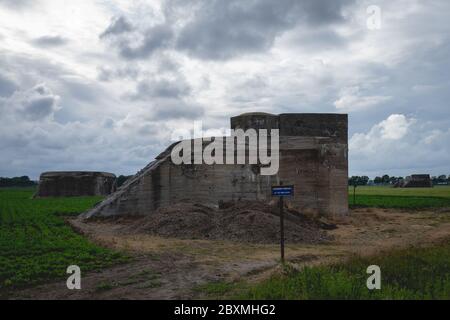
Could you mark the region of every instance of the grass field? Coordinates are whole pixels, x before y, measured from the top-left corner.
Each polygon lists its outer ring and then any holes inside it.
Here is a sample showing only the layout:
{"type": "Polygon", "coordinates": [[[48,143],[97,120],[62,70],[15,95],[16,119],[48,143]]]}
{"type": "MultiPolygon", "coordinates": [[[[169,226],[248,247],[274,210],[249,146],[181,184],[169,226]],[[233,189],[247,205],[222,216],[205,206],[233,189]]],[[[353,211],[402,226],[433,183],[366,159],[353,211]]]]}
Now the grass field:
{"type": "Polygon", "coordinates": [[[444,207],[450,207],[450,186],[443,186],[431,188],[395,188],[384,186],[359,186],[356,190],[356,203],[354,203],[353,192],[353,187],[349,187],[349,204],[351,205],[372,207],[395,208],[407,208],[414,209],[444,207]]]}
{"type": "Polygon", "coordinates": [[[299,271],[287,267],[284,274],[277,274],[266,280],[255,285],[251,285],[244,282],[231,283],[221,282],[211,283],[197,288],[211,298],[218,299],[223,297],[237,299],[357,299],[450,299],[450,241],[440,245],[429,248],[414,248],[381,254],[377,256],[364,258],[358,257],[351,258],[348,262],[329,266],[307,267],[299,271]],[[378,265],[381,270],[381,290],[368,290],[366,286],[368,275],[365,271],[369,265],[378,265]]]}
{"type": "Polygon", "coordinates": [[[69,265],[79,265],[82,271],[102,268],[127,260],[122,254],[100,247],[91,243],[84,237],[75,233],[71,228],[64,223],[63,216],[77,214],[91,207],[102,198],[95,197],[31,199],[35,189],[0,189],[0,291],[9,288],[20,287],[43,282],[47,280],[67,277],[66,270],[69,265]]]}

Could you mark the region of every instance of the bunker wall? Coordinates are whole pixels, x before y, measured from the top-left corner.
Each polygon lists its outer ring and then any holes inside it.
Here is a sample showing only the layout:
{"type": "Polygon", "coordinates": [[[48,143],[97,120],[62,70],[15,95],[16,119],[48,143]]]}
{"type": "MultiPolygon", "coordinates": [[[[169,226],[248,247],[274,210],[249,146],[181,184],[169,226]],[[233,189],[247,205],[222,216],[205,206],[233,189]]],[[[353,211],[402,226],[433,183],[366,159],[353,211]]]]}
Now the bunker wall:
{"type": "MultiPolygon", "coordinates": [[[[344,215],[348,213],[347,179],[348,175],[347,124],[347,115],[323,114],[289,114],[275,115],[256,113],[231,118],[232,129],[280,129],[280,153],[278,173],[272,176],[260,175],[260,164],[188,164],[176,165],[172,163],[170,156],[172,145],[114,194],[99,205],[85,214],[85,217],[135,214],[140,215],[152,214],[159,207],[186,200],[206,204],[217,205],[220,201],[239,200],[256,200],[269,201],[273,199],[271,195],[271,186],[279,184],[293,184],[295,188],[294,197],[285,199],[287,203],[305,212],[321,215],[332,216],[344,215]]],[[[248,144],[237,144],[237,149],[248,149],[248,144]]],[[[209,143],[202,143],[203,148],[209,143]]],[[[196,144],[192,140],[190,145],[196,144]]]]}
{"type": "Polygon", "coordinates": [[[115,184],[116,176],[110,173],[98,172],[46,172],[41,174],[37,193],[36,193],[35,197],[62,197],[85,196],[105,196],[110,194],[115,191],[115,184]]]}

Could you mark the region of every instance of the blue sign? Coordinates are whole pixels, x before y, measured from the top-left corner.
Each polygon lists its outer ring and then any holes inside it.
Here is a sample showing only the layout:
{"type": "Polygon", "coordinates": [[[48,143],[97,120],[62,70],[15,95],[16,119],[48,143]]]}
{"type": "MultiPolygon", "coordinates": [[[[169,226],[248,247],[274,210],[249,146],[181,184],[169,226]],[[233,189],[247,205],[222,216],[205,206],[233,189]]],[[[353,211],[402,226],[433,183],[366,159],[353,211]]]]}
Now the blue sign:
{"type": "Polygon", "coordinates": [[[288,186],[272,186],[272,196],[292,196],[294,193],[294,186],[292,185],[288,186]]]}

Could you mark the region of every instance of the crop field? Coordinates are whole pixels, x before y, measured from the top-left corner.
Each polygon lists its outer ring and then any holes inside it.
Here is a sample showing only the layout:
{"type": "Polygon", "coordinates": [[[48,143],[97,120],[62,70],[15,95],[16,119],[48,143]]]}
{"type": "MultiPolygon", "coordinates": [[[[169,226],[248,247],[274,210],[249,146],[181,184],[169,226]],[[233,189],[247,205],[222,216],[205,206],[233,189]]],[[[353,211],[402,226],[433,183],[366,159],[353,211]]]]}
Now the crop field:
{"type": "Polygon", "coordinates": [[[353,198],[353,187],[349,187],[349,204],[352,206],[376,207],[387,208],[403,208],[416,209],[427,208],[450,207],[450,186],[442,186],[431,188],[394,188],[386,186],[360,186],[356,188],[356,199],[353,198]]]}
{"type": "Polygon", "coordinates": [[[64,221],[64,216],[77,214],[91,207],[102,198],[95,197],[31,199],[35,189],[0,189],[0,293],[6,289],[21,287],[44,282],[45,280],[67,277],[66,270],[69,265],[79,265],[82,271],[98,269],[125,261],[128,259],[120,253],[100,247],[90,242],[82,236],[75,233],[64,221]]]}

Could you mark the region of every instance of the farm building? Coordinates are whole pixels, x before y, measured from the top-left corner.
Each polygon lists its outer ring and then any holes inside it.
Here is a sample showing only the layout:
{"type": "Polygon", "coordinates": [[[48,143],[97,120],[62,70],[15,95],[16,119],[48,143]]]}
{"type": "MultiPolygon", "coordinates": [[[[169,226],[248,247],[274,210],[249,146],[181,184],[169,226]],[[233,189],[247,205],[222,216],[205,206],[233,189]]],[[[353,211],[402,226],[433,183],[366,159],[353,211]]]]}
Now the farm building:
{"type": "Polygon", "coordinates": [[[116,190],[116,177],[113,173],[99,172],[77,171],[66,171],[64,172],[46,172],[41,174],[37,193],[36,193],[35,197],[60,197],[83,196],[105,196],[110,194],[116,190]]]}
{"type": "MultiPolygon", "coordinates": [[[[262,175],[263,165],[246,163],[242,164],[176,164],[172,162],[171,154],[175,144],[171,145],[154,160],[134,176],[126,181],[124,185],[98,205],[82,215],[86,218],[101,216],[134,215],[147,215],[164,206],[187,200],[209,205],[217,205],[223,201],[255,200],[267,202],[272,200],[271,187],[280,183],[294,185],[295,191],[294,196],[286,200],[291,206],[303,211],[319,215],[334,216],[346,215],[348,211],[347,181],[348,173],[348,118],[346,114],[283,114],[277,115],[262,113],[249,113],[231,118],[231,129],[279,129],[279,171],[272,175],[262,175]]],[[[201,148],[207,148],[210,142],[200,139],[187,140],[194,145],[200,141],[201,148]]],[[[249,149],[248,142],[245,143],[245,150],[249,149]]]]}

